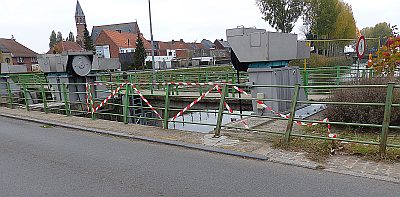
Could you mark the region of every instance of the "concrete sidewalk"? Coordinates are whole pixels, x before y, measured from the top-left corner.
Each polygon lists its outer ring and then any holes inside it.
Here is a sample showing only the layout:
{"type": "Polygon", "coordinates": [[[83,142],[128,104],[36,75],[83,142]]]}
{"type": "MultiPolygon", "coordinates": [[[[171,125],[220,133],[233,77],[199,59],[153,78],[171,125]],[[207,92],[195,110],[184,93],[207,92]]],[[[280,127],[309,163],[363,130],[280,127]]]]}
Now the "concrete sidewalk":
{"type": "MultiPolygon", "coordinates": [[[[299,152],[292,152],[281,150],[271,148],[271,144],[262,140],[251,140],[245,139],[239,134],[236,135],[229,132],[229,137],[225,136],[218,139],[213,138],[213,134],[208,134],[175,130],[167,130],[162,128],[130,124],[124,124],[119,122],[102,120],[92,120],[88,118],[78,117],[73,116],[69,117],[58,114],[46,114],[41,112],[33,111],[27,112],[23,109],[11,109],[0,106],[0,116],[38,122],[45,124],[49,124],[105,134],[155,142],[207,151],[233,155],[248,158],[264,160],[268,159],[269,161],[309,168],[316,169],[362,177],[366,177],[393,182],[400,183],[400,163],[391,164],[380,162],[367,161],[355,156],[350,156],[336,155],[329,158],[326,163],[317,163],[306,158],[305,153],[299,152]]],[[[248,133],[245,135],[257,135],[248,133]]]]}

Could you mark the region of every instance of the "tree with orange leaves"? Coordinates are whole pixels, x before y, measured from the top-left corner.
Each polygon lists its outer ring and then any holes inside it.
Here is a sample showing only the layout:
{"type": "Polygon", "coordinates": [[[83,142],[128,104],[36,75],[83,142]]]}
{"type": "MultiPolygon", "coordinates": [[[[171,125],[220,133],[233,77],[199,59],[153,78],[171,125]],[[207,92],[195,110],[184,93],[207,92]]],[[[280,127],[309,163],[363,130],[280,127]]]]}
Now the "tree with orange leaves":
{"type": "Polygon", "coordinates": [[[391,37],[390,39],[389,37],[387,44],[381,47],[381,48],[377,53],[378,57],[373,60],[373,62],[372,66],[376,72],[385,76],[393,76],[396,70],[396,68],[400,66],[400,37],[391,37]]]}

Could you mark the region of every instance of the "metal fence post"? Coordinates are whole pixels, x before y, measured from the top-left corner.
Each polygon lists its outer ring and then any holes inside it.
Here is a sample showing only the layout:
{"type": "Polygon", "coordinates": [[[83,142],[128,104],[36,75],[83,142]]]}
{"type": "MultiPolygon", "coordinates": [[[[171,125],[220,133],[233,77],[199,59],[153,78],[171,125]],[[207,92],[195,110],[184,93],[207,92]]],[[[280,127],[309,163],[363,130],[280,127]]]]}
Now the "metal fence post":
{"type": "Polygon", "coordinates": [[[24,95],[24,99],[26,110],[29,111],[29,105],[27,88],[25,84],[22,84],[23,91],[24,95]]]}
{"type": "Polygon", "coordinates": [[[293,125],[296,109],[297,102],[298,98],[298,96],[300,85],[298,84],[294,87],[294,91],[291,102],[290,116],[288,120],[287,126],[285,134],[285,143],[289,143],[290,137],[292,131],[293,125]]]}
{"type": "Polygon", "coordinates": [[[64,101],[65,109],[65,115],[70,116],[71,114],[69,102],[67,90],[67,87],[65,83],[62,83],[62,89],[64,101]]]}
{"type": "Polygon", "coordinates": [[[389,129],[391,113],[392,109],[393,96],[393,92],[395,83],[391,82],[389,82],[387,88],[387,92],[385,106],[384,117],[382,125],[382,129],[380,143],[380,153],[382,158],[384,156],[386,152],[387,142],[387,138],[389,129]]]}
{"type": "MultiPolygon", "coordinates": [[[[303,71],[305,72],[305,76],[304,79],[305,77],[304,81],[305,79],[304,84],[306,86],[310,85],[309,84],[309,76],[310,74],[308,70],[303,71]]],[[[305,88],[305,93],[308,99],[309,91],[308,93],[308,88],[305,88]]]]}
{"type": "MultiPolygon", "coordinates": [[[[199,85],[199,95],[201,96],[203,94],[203,90],[201,85],[199,85]]],[[[202,83],[201,76],[202,76],[200,72],[198,75],[198,80],[197,81],[198,83],[202,83]]]]}
{"type": "Polygon", "coordinates": [[[7,86],[8,100],[9,104],[9,108],[11,108],[12,110],[13,106],[13,96],[12,91],[10,85],[10,84],[7,80],[6,84],[7,86]]]}
{"type": "MultiPolygon", "coordinates": [[[[235,73],[232,73],[231,79],[231,83],[234,84],[238,84],[238,82],[236,82],[236,78],[235,73]]],[[[232,97],[235,97],[235,91],[232,87],[231,89],[231,93],[232,97]]]]}
{"type": "Polygon", "coordinates": [[[340,83],[340,66],[337,66],[336,69],[336,85],[339,85],[340,83]]]}
{"type": "Polygon", "coordinates": [[[165,103],[164,107],[165,107],[164,111],[163,124],[164,129],[168,129],[169,110],[170,100],[169,95],[170,97],[170,84],[168,84],[166,85],[165,98],[165,103]]]}
{"type": "Polygon", "coordinates": [[[199,85],[199,95],[201,96],[203,94],[203,90],[201,85],[199,85]]]}
{"type": "Polygon", "coordinates": [[[123,122],[126,124],[128,124],[128,120],[129,104],[130,106],[129,102],[130,86],[129,84],[126,84],[124,99],[123,110],[123,122]]]}
{"type": "Polygon", "coordinates": [[[43,83],[40,83],[41,87],[41,93],[42,99],[44,110],[45,113],[47,114],[49,112],[48,108],[46,95],[45,90],[43,83]]]}
{"type": "Polygon", "coordinates": [[[220,134],[221,130],[223,117],[224,108],[225,108],[224,104],[226,100],[226,93],[228,90],[228,85],[226,84],[224,84],[221,96],[221,100],[220,101],[218,115],[217,119],[217,123],[214,135],[214,137],[219,137],[222,135],[220,134]]]}
{"type": "Polygon", "coordinates": [[[89,83],[88,87],[89,86],[88,88],[90,97],[89,96],[90,101],[90,105],[91,117],[92,120],[95,120],[96,118],[94,110],[94,103],[93,99],[94,100],[92,92],[92,87],[89,83]]]}
{"type": "Polygon", "coordinates": [[[150,80],[150,86],[151,94],[155,93],[154,92],[154,87],[152,86],[154,86],[153,82],[154,84],[152,76],[149,80],[150,80]]]}

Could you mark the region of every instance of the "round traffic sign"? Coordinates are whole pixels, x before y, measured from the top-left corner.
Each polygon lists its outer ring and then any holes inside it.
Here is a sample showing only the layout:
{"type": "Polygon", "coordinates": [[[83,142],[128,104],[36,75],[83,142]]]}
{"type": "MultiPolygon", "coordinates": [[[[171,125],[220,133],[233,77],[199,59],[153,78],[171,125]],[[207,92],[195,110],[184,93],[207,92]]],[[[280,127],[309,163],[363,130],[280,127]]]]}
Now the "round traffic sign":
{"type": "Polygon", "coordinates": [[[366,48],[366,41],[364,36],[360,36],[356,45],[356,50],[357,54],[360,59],[364,57],[366,48]]]}

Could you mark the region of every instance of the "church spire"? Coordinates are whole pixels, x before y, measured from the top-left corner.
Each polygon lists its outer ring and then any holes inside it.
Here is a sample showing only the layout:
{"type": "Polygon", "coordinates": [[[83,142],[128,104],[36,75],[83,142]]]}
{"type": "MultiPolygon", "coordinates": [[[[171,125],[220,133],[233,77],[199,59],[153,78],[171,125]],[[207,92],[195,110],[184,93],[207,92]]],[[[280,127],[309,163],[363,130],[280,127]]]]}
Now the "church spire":
{"type": "Polygon", "coordinates": [[[81,6],[79,2],[79,0],[77,0],[75,16],[76,25],[77,31],[76,42],[82,46],[83,46],[84,36],[84,32],[86,28],[86,21],[84,13],[81,6]]]}
{"type": "Polygon", "coordinates": [[[79,0],[77,0],[76,8],[75,17],[82,17],[83,16],[84,17],[85,16],[83,11],[79,2],[79,0]]]}

